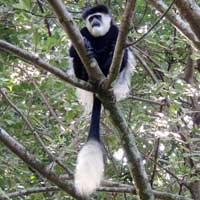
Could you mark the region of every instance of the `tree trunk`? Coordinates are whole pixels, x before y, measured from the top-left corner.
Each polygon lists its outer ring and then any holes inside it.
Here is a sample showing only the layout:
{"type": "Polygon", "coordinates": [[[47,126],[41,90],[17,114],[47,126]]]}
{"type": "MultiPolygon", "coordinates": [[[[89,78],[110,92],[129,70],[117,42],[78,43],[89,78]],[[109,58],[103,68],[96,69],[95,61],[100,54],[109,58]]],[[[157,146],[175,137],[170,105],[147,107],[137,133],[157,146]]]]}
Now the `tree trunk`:
{"type": "Polygon", "coordinates": [[[200,200],[200,180],[196,180],[198,181],[195,181],[191,183],[190,184],[190,190],[192,194],[193,199],[196,200],[200,200]]]}

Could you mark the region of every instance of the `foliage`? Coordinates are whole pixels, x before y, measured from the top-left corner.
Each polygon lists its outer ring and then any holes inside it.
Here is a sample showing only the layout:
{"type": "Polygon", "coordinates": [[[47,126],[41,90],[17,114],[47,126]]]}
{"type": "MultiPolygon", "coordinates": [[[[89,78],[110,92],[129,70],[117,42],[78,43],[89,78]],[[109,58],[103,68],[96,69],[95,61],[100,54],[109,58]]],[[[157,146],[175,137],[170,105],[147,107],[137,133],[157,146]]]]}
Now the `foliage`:
{"type": "MultiPolygon", "coordinates": [[[[152,62],[141,53],[140,57],[144,59],[150,69],[156,75],[158,82],[154,83],[142,64],[138,61],[137,67],[132,79],[132,89],[131,96],[154,101],[151,103],[144,101],[136,101],[131,97],[119,104],[124,113],[131,129],[136,133],[136,141],[144,159],[145,166],[153,185],[155,189],[172,193],[180,193],[185,196],[190,196],[189,190],[177,181],[190,181],[198,177],[193,167],[194,163],[200,163],[196,145],[199,141],[200,132],[197,124],[194,123],[194,114],[191,100],[199,97],[199,84],[200,80],[199,71],[195,71],[195,84],[188,84],[184,79],[184,74],[190,54],[187,42],[172,26],[169,22],[164,19],[136,46],[151,57],[158,65],[152,62]]],[[[46,146],[56,157],[64,152],[62,163],[73,173],[76,155],[81,143],[85,139],[88,127],[88,118],[81,117],[82,111],[76,98],[74,88],[42,70],[36,68],[12,56],[0,51],[0,88],[6,88],[8,97],[28,119],[34,128],[40,135],[46,146]],[[50,112],[39,91],[44,95],[52,109],[57,114],[57,118],[50,112]],[[33,82],[40,86],[38,91],[33,82]]],[[[68,67],[68,49],[70,41],[56,20],[49,5],[44,1],[18,0],[0,0],[0,38],[25,49],[38,55],[50,63],[66,71],[68,67]]],[[[48,186],[49,183],[9,151],[4,145],[0,142],[0,194],[32,187],[48,186]]],[[[0,96],[0,126],[17,138],[31,152],[47,165],[51,163],[50,159],[20,116],[8,103],[4,98],[0,96]]],[[[102,130],[103,140],[106,146],[108,158],[106,177],[124,183],[131,183],[132,179],[128,169],[126,158],[122,150],[115,130],[112,126],[106,113],[102,120],[102,130]]],[[[133,24],[129,34],[129,40],[133,41],[140,37],[151,27],[160,14],[150,7],[146,1],[138,0],[133,24]]],[[[93,1],[71,1],[65,0],[66,6],[73,15],[79,27],[83,26],[80,17],[81,8],[89,4],[93,4],[93,1]]],[[[40,193],[25,197],[22,199],[71,199],[64,192],[49,192],[47,193],[40,193]]],[[[118,0],[104,2],[110,3],[114,17],[119,25],[125,3],[118,0]]],[[[96,199],[125,199],[124,194],[110,193],[97,193],[96,199]]],[[[58,173],[65,173],[61,167],[56,166],[53,170],[58,173]]],[[[195,67],[198,54],[193,53],[192,57],[195,67]]],[[[131,195],[126,194],[126,199],[132,199],[131,195]]]]}

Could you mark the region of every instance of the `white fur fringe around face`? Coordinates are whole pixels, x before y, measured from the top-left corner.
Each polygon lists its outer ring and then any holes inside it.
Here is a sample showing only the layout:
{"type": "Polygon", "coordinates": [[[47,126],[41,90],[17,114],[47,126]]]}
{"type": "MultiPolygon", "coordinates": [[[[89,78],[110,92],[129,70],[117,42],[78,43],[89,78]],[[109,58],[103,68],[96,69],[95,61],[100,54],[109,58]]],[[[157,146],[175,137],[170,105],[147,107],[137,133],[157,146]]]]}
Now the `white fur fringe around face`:
{"type": "Polygon", "coordinates": [[[95,37],[103,36],[108,32],[110,28],[111,20],[112,20],[110,15],[108,14],[100,13],[96,13],[92,15],[89,15],[86,20],[86,26],[90,33],[95,37]],[[102,21],[100,21],[100,26],[98,26],[92,27],[91,24],[88,19],[90,19],[88,18],[94,15],[100,15],[102,19],[102,21]]]}
{"type": "Polygon", "coordinates": [[[100,143],[94,140],[89,140],[83,147],[79,153],[78,155],[75,174],[75,187],[76,191],[80,196],[87,197],[93,193],[99,187],[101,182],[103,178],[104,170],[104,164],[102,147],[100,143]]]}

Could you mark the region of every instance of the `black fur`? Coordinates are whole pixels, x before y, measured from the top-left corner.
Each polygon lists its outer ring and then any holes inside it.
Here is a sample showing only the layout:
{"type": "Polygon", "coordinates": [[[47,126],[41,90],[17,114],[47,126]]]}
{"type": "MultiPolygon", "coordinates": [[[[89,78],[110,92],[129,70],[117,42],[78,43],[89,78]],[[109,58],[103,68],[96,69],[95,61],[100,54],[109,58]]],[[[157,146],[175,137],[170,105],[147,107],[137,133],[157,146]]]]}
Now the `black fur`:
{"type": "Polygon", "coordinates": [[[104,5],[100,5],[90,8],[85,9],[82,15],[82,18],[85,19],[90,15],[98,12],[102,13],[109,14],[109,9],[104,5]]]}
{"type": "MultiPolygon", "coordinates": [[[[86,27],[85,27],[81,29],[81,33],[84,39],[85,46],[87,50],[90,57],[93,57],[97,60],[98,64],[102,71],[105,76],[107,76],[108,75],[110,66],[112,61],[114,50],[116,43],[118,35],[118,27],[111,21],[110,28],[107,33],[103,36],[95,37],[90,33],[86,27]]],[[[101,102],[94,94],[94,99],[93,106],[92,115],[89,134],[88,136],[88,140],[91,139],[95,139],[100,142],[100,135],[99,131],[100,127],[99,125],[100,121],[101,106],[101,102]]],[[[74,47],[72,45],[69,50],[69,54],[73,59],[73,66],[76,77],[83,80],[88,81],[88,76],[83,64],[82,63],[74,47]]],[[[84,18],[91,14],[98,12],[104,13],[108,14],[109,12],[107,8],[107,7],[101,5],[101,6],[94,7],[84,12],[83,15],[84,18]]],[[[128,51],[129,50],[125,49],[123,58],[120,70],[121,71],[126,67],[128,58],[128,51]]]]}
{"type": "MultiPolygon", "coordinates": [[[[109,70],[112,60],[114,50],[118,34],[118,28],[116,25],[112,24],[111,25],[110,29],[105,36],[95,37],[90,34],[86,27],[85,26],[82,30],[81,28],[81,33],[85,38],[85,39],[89,41],[94,52],[94,56],[98,63],[101,69],[105,76],[107,76],[109,71],[109,70]]],[[[73,58],[73,65],[76,77],[83,80],[87,81],[88,80],[88,76],[86,71],[76,51],[72,45],[69,51],[69,55],[73,58]]],[[[127,62],[127,57],[128,57],[127,53],[127,49],[125,49],[123,60],[122,62],[120,71],[122,71],[125,66],[126,66],[127,62]]]]}

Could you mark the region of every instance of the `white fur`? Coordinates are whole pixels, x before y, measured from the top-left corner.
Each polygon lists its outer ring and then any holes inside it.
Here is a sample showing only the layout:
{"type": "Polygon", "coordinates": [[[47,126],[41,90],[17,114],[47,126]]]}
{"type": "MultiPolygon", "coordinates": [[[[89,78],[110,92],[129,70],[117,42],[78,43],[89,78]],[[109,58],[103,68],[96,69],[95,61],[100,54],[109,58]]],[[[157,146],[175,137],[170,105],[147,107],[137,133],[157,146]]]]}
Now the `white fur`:
{"type": "Polygon", "coordinates": [[[130,50],[128,50],[128,55],[127,66],[119,73],[118,77],[115,82],[113,87],[115,96],[116,96],[116,100],[119,101],[126,98],[128,95],[130,91],[131,77],[134,71],[136,65],[136,61],[134,56],[130,50]]]}
{"type": "Polygon", "coordinates": [[[102,148],[99,142],[93,140],[89,140],[83,147],[79,153],[78,155],[75,174],[75,187],[77,194],[81,195],[82,196],[88,196],[94,192],[96,191],[97,187],[99,187],[102,180],[103,179],[104,169],[103,153],[102,148]]]}
{"type": "MultiPolygon", "coordinates": [[[[93,102],[93,93],[79,88],[76,89],[76,94],[78,98],[79,103],[84,107],[84,115],[88,115],[92,110],[93,102]]],[[[73,66],[73,58],[71,57],[70,56],[68,60],[69,66],[69,67],[67,71],[67,75],[68,75],[73,78],[74,76],[75,78],[75,74],[73,66]]]]}
{"type": "Polygon", "coordinates": [[[90,33],[95,37],[103,36],[109,31],[111,23],[111,16],[109,14],[99,13],[95,13],[95,14],[89,15],[86,20],[86,26],[90,33]],[[92,27],[91,24],[88,19],[90,19],[88,18],[94,15],[98,15],[96,14],[100,15],[101,15],[102,19],[102,21],[100,21],[101,25],[99,26],[92,27]]]}
{"type": "Polygon", "coordinates": [[[84,108],[84,115],[88,115],[92,110],[93,102],[94,96],[93,98],[93,93],[79,88],[76,89],[76,94],[78,98],[79,102],[84,108]]]}
{"type": "Polygon", "coordinates": [[[73,58],[69,56],[68,59],[68,64],[67,75],[73,78],[77,77],[75,75],[75,74],[73,66],[73,58]]]}

